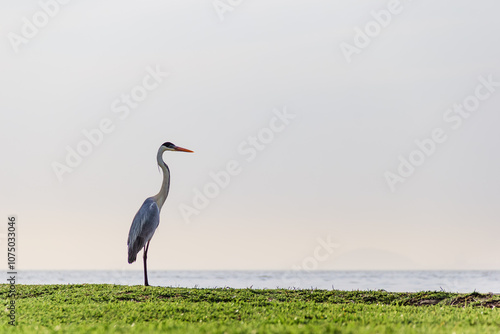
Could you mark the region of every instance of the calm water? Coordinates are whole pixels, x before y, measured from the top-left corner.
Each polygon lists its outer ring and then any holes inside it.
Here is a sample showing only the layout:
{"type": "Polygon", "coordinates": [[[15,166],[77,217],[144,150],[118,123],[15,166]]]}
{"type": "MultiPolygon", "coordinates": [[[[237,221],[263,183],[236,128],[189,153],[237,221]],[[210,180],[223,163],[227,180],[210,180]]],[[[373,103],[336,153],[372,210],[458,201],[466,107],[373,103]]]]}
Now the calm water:
{"type": "MultiPolygon", "coordinates": [[[[382,289],[393,292],[406,292],[444,290],[450,292],[486,292],[500,293],[500,271],[312,271],[308,272],[303,271],[148,271],[149,284],[157,286],[188,287],[210,288],[219,287],[245,288],[250,287],[258,289],[275,288],[308,288],[350,290],[377,290],[382,289]]],[[[68,284],[101,283],[128,285],[139,285],[143,283],[143,271],[20,271],[17,278],[19,284],[68,284]]]]}

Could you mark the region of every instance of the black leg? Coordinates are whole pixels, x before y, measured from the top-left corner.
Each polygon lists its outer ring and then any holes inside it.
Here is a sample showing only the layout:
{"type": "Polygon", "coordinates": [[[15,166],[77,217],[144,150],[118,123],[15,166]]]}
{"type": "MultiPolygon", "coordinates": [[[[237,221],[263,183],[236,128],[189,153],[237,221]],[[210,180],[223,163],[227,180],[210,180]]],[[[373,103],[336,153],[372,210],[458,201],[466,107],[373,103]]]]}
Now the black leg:
{"type": "Polygon", "coordinates": [[[144,248],[143,261],[144,259],[144,270],[145,286],[149,286],[147,274],[147,252],[149,247],[150,239],[147,244],[144,248]]]}

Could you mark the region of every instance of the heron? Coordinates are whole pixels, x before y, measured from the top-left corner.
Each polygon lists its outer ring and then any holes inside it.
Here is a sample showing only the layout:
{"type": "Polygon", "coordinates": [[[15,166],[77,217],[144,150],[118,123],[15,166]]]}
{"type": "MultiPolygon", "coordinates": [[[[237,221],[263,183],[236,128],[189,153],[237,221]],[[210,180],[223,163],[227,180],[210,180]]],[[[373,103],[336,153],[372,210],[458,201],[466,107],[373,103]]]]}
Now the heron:
{"type": "Polygon", "coordinates": [[[161,209],[169,193],[170,179],[170,172],[168,167],[162,157],[164,152],[168,151],[189,152],[194,153],[191,150],[177,146],[170,142],[165,142],[160,147],[157,154],[157,162],[163,173],[163,179],[160,191],[155,195],[146,199],[136,214],[131,225],[128,237],[128,264],[132,263],[136,261],[137,255],[144,248],[143,256],[144,268],[144,282],[145,286],[149,286],[147,274],[147,254],[150,242],[159,224],[160,214],[161,209]]]}

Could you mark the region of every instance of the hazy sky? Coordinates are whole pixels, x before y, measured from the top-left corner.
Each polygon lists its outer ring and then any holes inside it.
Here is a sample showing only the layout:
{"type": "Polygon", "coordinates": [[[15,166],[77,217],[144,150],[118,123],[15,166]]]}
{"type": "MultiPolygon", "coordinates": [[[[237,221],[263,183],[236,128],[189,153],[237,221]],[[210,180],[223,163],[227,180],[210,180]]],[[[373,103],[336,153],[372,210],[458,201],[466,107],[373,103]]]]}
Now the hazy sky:
{"type": "Polygon", "coordinates": [[[0,131],[2,152],[0,205],[1,247],[5,250],[7,215],[16,214],[19,222],[19,267],[26,269],[142,269],[142,261],[127,265],[127,236],[132,219],[146,197],[157,194],[162,179],[156,164],[156,151],[165,140],[196,151],[192,154],[165,152],[164,157],[172,172],[171,192],[162,210],[160,224],[152,240],[148,258],[149,269],[500,269],[499,235],[500,171],[500,46],[498,42],[500,2],[492,0],[468,1],[371,1],[267,0],[81,1],[43,0],[0,3],[0,131]]]}

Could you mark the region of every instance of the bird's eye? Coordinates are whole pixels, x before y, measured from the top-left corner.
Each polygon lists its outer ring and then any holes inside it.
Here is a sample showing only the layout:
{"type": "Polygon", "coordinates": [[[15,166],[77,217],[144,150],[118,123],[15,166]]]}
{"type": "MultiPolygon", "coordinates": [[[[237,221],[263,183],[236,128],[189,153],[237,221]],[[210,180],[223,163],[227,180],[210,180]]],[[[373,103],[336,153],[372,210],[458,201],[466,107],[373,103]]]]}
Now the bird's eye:
{"type": "Polygon", "coordinates": [[[168,148],[172,148],[176,146],[170,142],[166,142],[162,145],[168,148]]]}

